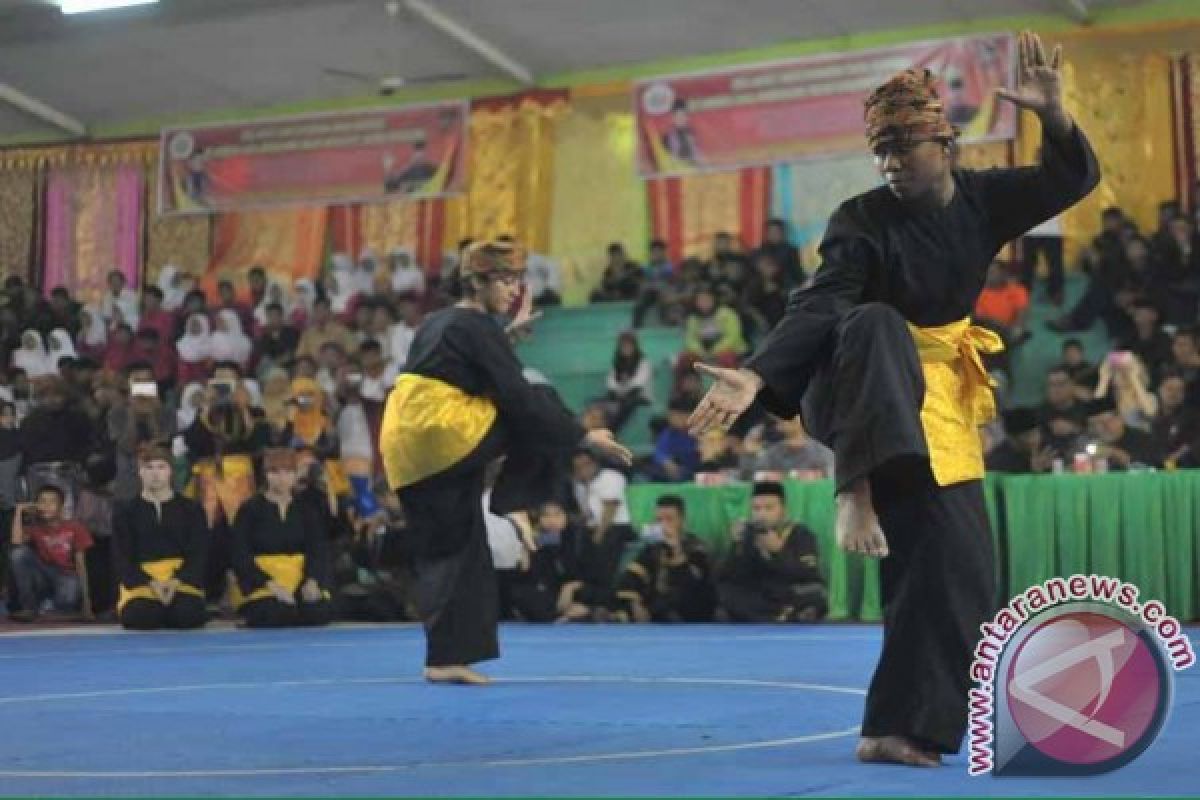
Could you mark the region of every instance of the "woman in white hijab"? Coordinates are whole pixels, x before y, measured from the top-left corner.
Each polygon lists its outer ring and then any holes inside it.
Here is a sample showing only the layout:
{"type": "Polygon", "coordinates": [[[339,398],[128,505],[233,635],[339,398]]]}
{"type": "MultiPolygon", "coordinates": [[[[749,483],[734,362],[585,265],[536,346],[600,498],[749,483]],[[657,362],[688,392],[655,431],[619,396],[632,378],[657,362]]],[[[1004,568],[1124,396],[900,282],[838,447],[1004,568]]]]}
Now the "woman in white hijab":
{"type": "Polygon", "coordinates": [[[101,311],[96,305],[87,305],[81,312],[80,316],[82,329],[80,335],[80,349],[90,356],[99,360],[103,358],[107,343],[107,328],[101,311]]]}
{"type": "Polygon", "coordinates": [[[207,377],[209,365],[212,358],[212,339],[210,322],[207,316],[201,313],[195,313],[188,318],[184,334],[175,344],[179,359],[178,376],[179,383],[184,384],[194,381],[203,382],[207,377]]]}
{"type": "Polygon", "coordinates": [[[357,293],[355,285],[355,279],[351,272],[335,270],[326,275],[323,282],[326,294],[329,298],[333,313],[338,316],[344,315],[348,312],[357,293]]]}
{"type": "Polygon", "coordinates": [[[200,382],[191,382],[186,385],[181,394],[180,405],[176,412],[176,430],[178,434],[172,439],[172,451],[175,456],[181,458],[187,455],[188,450],[184,441],[183,433],[192,426],[204,402],[204,397],[206,389],[204,384],[200,382]]]}
{"type": "Polygon", "coordinates": [[[291,316],[292,323],[302,329],[311,317],[314,304],[317,298],[317,293],[315,285],[311,279],[301,278],[294,282],[294,295],[295,299],[291,316]]]}
{"type": "Polygon", "coordinates": [[[12,365],[23,370],[28,378],[32,379],[57,374],[57,365],[52,363],[41,335],[35,330],[30,329],[23,332],[21,338],[21,347],[12,353],[12,365]]]}
{"type": "Polygon", "coordinates": [[[78,359],[78,354],[69,332],[61,328],[52,330],[47,340],[47,352],[49,363],[53,366],[56,373],[60,372],[59,365],[63,358],[78,359]]]}
{"type": "Polygon", "coordinates": [[[232,361],[243,367],[249,359],[254,344],[244,333],[237,312],[231,309],[225,309],[218,312],[216,319],[216,328],[211,338],[212,357],[214,361],[232,361]]]}

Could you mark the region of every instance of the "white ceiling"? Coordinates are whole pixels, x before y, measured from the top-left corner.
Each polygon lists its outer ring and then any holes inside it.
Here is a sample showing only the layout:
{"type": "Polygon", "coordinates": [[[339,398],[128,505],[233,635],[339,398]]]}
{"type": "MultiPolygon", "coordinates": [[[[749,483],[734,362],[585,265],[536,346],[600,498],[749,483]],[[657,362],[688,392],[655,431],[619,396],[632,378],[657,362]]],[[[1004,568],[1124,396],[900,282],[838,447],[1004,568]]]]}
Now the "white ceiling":
{"type": "MultiPolygon", "coordinates": [[[[47,0],[0,0],[0,80],[89,126],[147,119],[158,120],[226,109],[246,109],[370,94],[371,84],[324,74],[325,66],[373,74],[416,76],[459,72],[471,79],[506,79],[498,69],[406,11],[390,19],[381,0],[163,0],[156,6],[64,18],[47,0]]],[[[530,69],[538,80],[566,72],[903,27],[1035,13],[1072,16],[1074,0],[430,0],[439,9],[530,69]]],[[[38,120],[0,102],[0,137],[59,134],[38,120]]],[[[1085,0],[1089,7],[1135,5],[1146,0],[1085,0]]]]}

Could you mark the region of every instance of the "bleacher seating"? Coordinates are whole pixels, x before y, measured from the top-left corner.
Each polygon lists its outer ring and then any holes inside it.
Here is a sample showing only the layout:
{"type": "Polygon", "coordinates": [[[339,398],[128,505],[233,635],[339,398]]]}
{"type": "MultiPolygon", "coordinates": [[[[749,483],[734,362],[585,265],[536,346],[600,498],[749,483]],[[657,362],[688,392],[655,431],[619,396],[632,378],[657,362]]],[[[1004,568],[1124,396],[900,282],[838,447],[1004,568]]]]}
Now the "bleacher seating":
{"type": "MultiPolygon", "coordinates": [[[[605,303],[576,308],[549,308],[535,325],[535,335],[517,348],[524,365],[541,371],[557,389],[567,404],[575,411],[581,411],[589,401],[602,397],[606,392],[605,383],[618,335],[631,327],[632,303],[605,303]]],[[[671,384],[671,373],[676,357],[683,347],[683,332],[677,328],[647,326],[637,332],[643,351],[653,364],[655,373],[654,406],[640,408],[621,432],[621,440],[640,454],[652,448],[648,423],[653,414],[664,414],[671,384]]]]}

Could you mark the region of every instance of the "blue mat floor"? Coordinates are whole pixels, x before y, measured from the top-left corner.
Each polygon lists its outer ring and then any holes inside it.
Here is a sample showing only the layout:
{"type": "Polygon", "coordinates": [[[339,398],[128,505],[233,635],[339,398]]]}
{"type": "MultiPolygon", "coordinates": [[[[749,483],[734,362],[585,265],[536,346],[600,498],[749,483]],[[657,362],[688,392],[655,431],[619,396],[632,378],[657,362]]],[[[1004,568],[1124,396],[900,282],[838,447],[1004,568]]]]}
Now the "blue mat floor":
{"type": "Polygon", "coordinates": [[[502,631],[503,658],[486,669],[498,682],[490,688],[434,687],[418,681],[423,637],[413,626],[253,632],[229,630],[187,634],[128,634],[100,631],[0,636],[0,795],[791,795],[795,794],[940,795],[1139,795],[1196,793],[1195,753],[1200,742],[1200,668],[1178,674],[1175,705],[1165,731],[1147,753],[1122,771],[1090,779],[1055,780],[971,778],[962,754],[937,771],[860,765],[852,759],[865,688],[879,647],[877,626],[507,627],[502,631]]]}

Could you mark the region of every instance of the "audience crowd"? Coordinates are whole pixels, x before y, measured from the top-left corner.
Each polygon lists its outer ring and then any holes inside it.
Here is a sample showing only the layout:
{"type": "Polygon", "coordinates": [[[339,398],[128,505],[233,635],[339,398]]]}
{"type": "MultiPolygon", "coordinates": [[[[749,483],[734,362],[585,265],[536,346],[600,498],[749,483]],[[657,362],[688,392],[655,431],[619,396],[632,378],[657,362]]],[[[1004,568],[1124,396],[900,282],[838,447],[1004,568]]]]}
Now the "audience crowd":
{"type": "MultiPolygon", "coordinates": [[[[382,481],[377,441],[384,403],[424,315],[451,302],[437,276],[428,274],[403,250],[383,258],[335,254],[320,280],[275,281],[259,266],[204,291],[194,277],[169,266],[139,292],[114,270],[102,297],[83,305],[63,286],[43,292],[10,275],[0,298],[0,528],[4,597],[13,620],[70,613],[115,618],[130,628],[197,627],[213,614],[238,615],[249,626],[316,625],[335,619],[413,619],[404,511],[382,481]]],[[[532,510],[536,548],[510,519],[488,515],[488,529],[507,617],[534,622],[812,621],[825,617],[827,604],[814,534],[788,514],[782,480],[832,477],[834,456],[795,420],[776,419],[754,408],[729,433],[692,437],[686,420],[704,392],[694,364],[737,365],[785,313],[788,293],[810,279],[782,221],[771,220],[759,247],[746,252],[730,234],[717,234],[708,258],[671,263],[664,242],[652,241],[645,266],[614,242],[591,301],[631,303],[631,328],[617,337],[603,392],[581,411],[584,427],[628,428],[642,405],[662,411],[650,419],[653,446],[626,475],[579,451],[553,502],[532,510]],[[659,496],[653,522],[635,531],[625,494],[629,481],[721,483],[753,481],[751,513],[717,542],[690,533],[686,503],[677,493],[659,496]],[[671,362],[656,363],[642,351],[638,331],[649,324],[679,328],[683,347],[671,362]],[[668,396],[658,397],[654,375],[665,368],[670,376],[668,396]]],[[[1200,243],[1196,217],[1164,203],[1158,230],[1144,235],[1119,208],[1104,211],[1102,231],[1082,254],[1086,291],[1046,327],[1059,332],[1084,331],[1101,321],[1111,346],[1089,355],[1077,338],[1063,341],[1061,361],[1046,373],[1040,406],[1012,407],[1013,357],[1041,332],[1028,322],[1038,254],[1055,262],[1054,230],[1038,231],[1018,263],[994,263],[975,316],[1001,335],[1010,349],[989,366],[997,382],[1003,417],[984,431],[989,470],[1028,473],[1196,467],[1200,461],[1200,243]]],[[[561,276],[552,259],[531,255],[527,294],[535,308],[562,302],[561,276]]],[[[1048,302],[1062,304],[1064,294],[1057,264],[1049,263],[1048,302]]]]}

